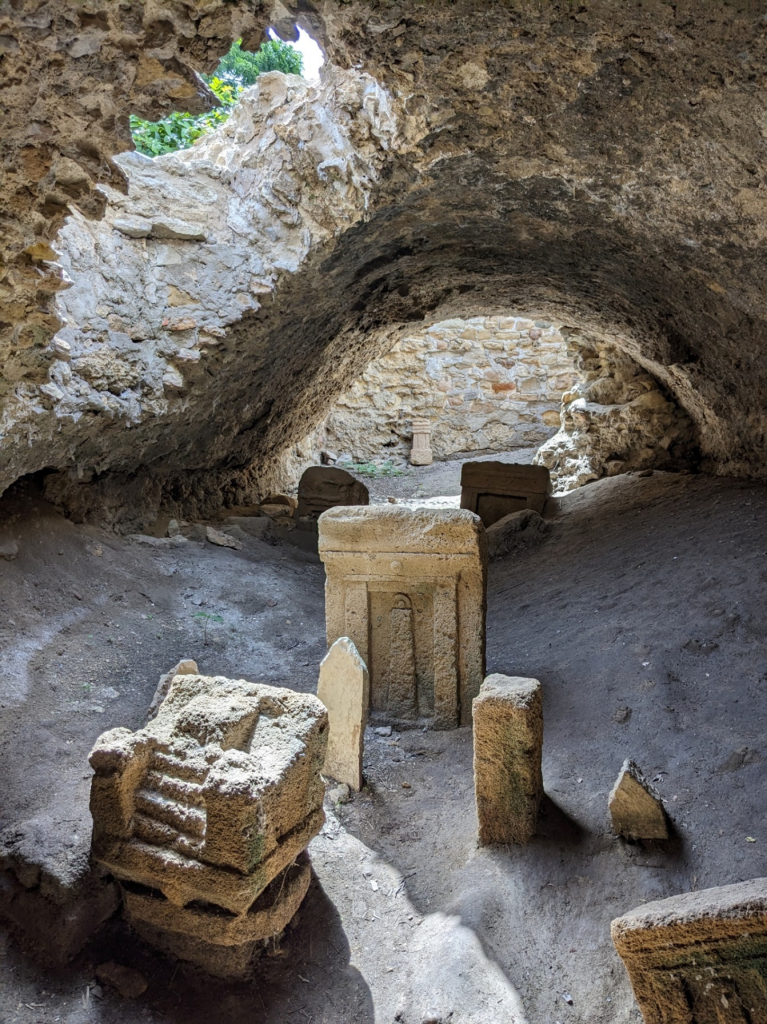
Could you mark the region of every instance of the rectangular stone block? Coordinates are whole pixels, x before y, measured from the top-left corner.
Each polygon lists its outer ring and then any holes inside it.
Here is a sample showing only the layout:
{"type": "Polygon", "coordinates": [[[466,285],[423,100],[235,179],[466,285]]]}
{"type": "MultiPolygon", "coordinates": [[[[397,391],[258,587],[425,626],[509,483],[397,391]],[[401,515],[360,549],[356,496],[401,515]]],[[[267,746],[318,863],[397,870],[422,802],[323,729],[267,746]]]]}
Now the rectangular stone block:
{"type": "Polygon", "coordinates": [[[366,666],[352,641],[347,636],[336,640],[321,663],[317,696],[328,710],[329,732],[323,775],[344,783],[357,792],[362,786],[362,765],[365,727],[369,708],[369,678],[366,666]]]}
{"type": "Polygon", "coordinates": [[[643,905],[611,923],[612,941],[626,966],[645,1024],[765,1024],[767,1020],[767,878],[759,878],[736,884],[683,894],[643,905]]]}
{"type": "Polygon", "coordinates": [[[487,677],[473,703],[474,777],[480,844],[524,844],[534,836],[543,788],[541,766],[543,734],[542,695],[540,682],[534,679],[493,674],[487,677]]]}
{"type": "Polygon", "coordinates": [[[463,464],[461,478],[461,507],[469,509],[479,515],[486,528],[506,515],[530,507],[542,515],[547,496],[552,492],[549,470],[542,466],[522,465],[491,461],[487,462],[468,462],[463,464]]]}
{"type": "Polygon", "coordinates": [[[465,510],[414,510],[391,507],[335,508],[319,517],[320,555],[326,567],[326,622],[328,643],[332,645],[341,635],[351,639],[369,670],[371,719],[403,727],[419,725],[448,729],[471,722],[471,701],[478,692],[484,673],[485,641],[486,544],[483,527],[477,516],[465,510]]]}

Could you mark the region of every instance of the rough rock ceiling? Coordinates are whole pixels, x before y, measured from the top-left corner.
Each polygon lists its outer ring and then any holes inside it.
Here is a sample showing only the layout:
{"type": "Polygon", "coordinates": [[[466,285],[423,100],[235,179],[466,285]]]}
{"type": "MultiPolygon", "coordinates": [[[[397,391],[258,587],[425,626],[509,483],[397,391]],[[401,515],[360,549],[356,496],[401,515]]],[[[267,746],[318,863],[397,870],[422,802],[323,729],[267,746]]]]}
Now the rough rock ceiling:
{"type": "Polygon", "coordinates": [[[283,408],[227,466],[165,462],[165,477],[195,469],[216,470],[217,487],[263,463],[304,428],[301,413],[309,395],[324,397],[322,379],[346,345],[374,355],[381,331],[402,323],[525,309],[618,341],[680,399],[696,424],[711,469],[734,474],[765,474],[765,291],[767,80],[767,25],[760,5],[642,2],[456,2],[445,4],[360,0],[281,4],[164,2],[122,4],[6,2],[0,9],[4,169],[3,358],[7,395],[22,383],[44,384],[54,355],[48,341],[56,326],[50,296],[60,283],[56,265],[45,260],[70,200],[92,217],[102,209],[93,183],[121,184],[111,155],[127,148],[127,113],[158,115],[173,105],[193,106],[196,86],[189,69],[209,70],[234,36],[245,30],[247,45],[270,23],[286,32],[296,17],[320,41],[335,64],[362,69],[386,86],[401,117],[402,134],[418,143],[391,154],[362,219],[316,246],[298,270],[280,281],[269,309],[231,328],[277,361],[267,394],[249,395],[249,404],[278,399],[283,408]],[[293,351],[309,372],[297,374],[293,351]]]}

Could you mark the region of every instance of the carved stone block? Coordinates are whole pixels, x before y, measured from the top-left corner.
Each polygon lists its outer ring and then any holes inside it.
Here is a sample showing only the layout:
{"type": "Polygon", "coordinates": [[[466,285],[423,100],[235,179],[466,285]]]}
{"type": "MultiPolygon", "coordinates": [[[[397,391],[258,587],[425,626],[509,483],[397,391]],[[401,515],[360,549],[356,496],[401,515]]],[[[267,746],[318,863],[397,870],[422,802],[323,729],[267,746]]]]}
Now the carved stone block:
{"type": "Polygon", "coordinates": [[[303,473],[298,488],[298,504],[293,515],[297,528],[317,532],[317,518],[328,509],[339,506],[369,505],[369,493],[366,485],[343,469],[327,466],[311,466],[303,473]]]}
{"type": "Polygon", "coordinates": [[[411,510],[387,506],[363,509],[345,508],[329,510],[319,519],[319,551],[326,568],[326,626],[329,645],[342,636],[350,636],[370,673],[371,719],[403,727],[425,725],[434,728],[453,728],[471,722],[471,703],[484,677],[485,643],[486,542],[482,525],[476,516],[465,510],[411,510]]]}
{"type": "Polygon", "coordinates": [[[430,465],[433,461],[433,455],[431,447],[431,425],[429,420],[424,418],[414,418],[412,422],[413,435],[410,462],[413,466],[430,465]]]}
{"type": "Polygon", "coordinates": [[[163,948],[186,949],[190,958],[215,973],[238,974],[238,963],[248,961],[257,944],[279,932],[294,913],[299,882],[285,875],[323,824],[324,786],[320,775],[327,741],[327,711],[316,697],[248,681],[188,674],[175,676],[155,718],[141,730],[114,729],[100,736],[89,758],[95,772],[91,792],[94,855],[123,886],[128,919],[147,935],[154,929],[185,936],[184,940],[166,939],[163,948]],[[261,896],[279,875],[281,897],[271,900],[261,896]],[[208,956],[210,943],[238,950],[208,956]]]}
{"type": "Polygon", "coordinates": [[[625,965],[646,1024],[765,1024],[767,1020],[767,877],[741,883],[684,894],[649,903],[611,922],[612,940],[625,965]]]}
{"type": "Polygon", "coordinates": [[[483,462],[468,462],[463,464],[461,476],[461,507],[469,509],[479,515],[486,528],[508,515],[529,507],[542,515],[547,496],[552,492],[549,470],[544,466],[521,465],[493,461],[483,462]]]}

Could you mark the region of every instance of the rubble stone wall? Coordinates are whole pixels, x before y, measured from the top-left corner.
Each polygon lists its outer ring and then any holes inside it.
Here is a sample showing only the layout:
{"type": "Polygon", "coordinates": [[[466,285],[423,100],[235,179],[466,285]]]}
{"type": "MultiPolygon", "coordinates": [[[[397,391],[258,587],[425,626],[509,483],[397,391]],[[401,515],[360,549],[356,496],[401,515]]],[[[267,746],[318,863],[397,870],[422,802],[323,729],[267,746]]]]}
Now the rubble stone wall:
{"type": "Polygon", "coordinates": [[[546,321],[534,321],[518,316],[449,319],[420,331],[409,332],[400,337],[389,351],[371,363],[362,375],[339,399],[324,421],[302,446],[318,452],[324,448],[355,461],[408,460],[412,443],[412,417],[425,417],[431,422],[431,446],[435,459],[446,459],[466,453],[486,453],[538,446],[555,433],[559,425],[562,393],[573,388],[577,374],[559,326],[546,321]]]}

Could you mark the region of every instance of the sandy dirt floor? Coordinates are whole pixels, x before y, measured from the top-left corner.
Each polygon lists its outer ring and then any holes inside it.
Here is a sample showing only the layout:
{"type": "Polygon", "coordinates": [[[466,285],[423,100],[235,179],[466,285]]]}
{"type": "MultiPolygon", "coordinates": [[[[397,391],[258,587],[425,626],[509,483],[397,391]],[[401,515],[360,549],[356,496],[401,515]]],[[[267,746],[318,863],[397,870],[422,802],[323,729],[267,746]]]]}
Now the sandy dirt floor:
{"type": "MultiPolygon", "coordinates": [[[[526,848],[477,849],[469,730],[366,736],[366,788],[348,804],[327,803],[328,823],[310,848],[316,878],[297,918],[248,984],[225,984],[163,957],[140,943],[117,918],[104,925],[73,963],[58,969],[42,968],[12,929],[0,933],[0,1021],[106,1024],[235,1022],[342,1024],[506,1024],[605,1024],[640,1021],[627,978],[609,940],[609,920],[647,900],[767,874],[764,725],[767,706],[767,487],[743,482],[659,473],[603,480],[559,500],[550,535],[539,546],[490,564],[488,601],[488,671],[538,677],[544,686],[544,805],[537,838],[526,848]],[[606,798],[625,757],[633,757],[661,791],[676,834],[668,843],[627,844],[611,834],[606,798]],[[94,982],[96,966],[109,958],[138,969],[149,982],[145,995],[131,1001],[94,982]]],[[[142,725],[159,676],[184,656],[197,659],[201,670],[312,690],[324,650],[323,569],[316,557],[290,545],[248,540],[240,552],[196,542],[150,546],[68,522],[27,492],[3,500],[0,545],[18,542],[17,557],[0,563],[0,826],[41,870],[64,880],[82,870],[90,835],[88,750],[107,727],[142,725]]]]}

